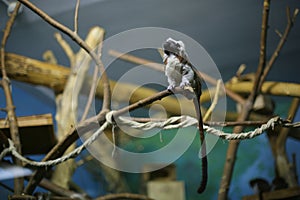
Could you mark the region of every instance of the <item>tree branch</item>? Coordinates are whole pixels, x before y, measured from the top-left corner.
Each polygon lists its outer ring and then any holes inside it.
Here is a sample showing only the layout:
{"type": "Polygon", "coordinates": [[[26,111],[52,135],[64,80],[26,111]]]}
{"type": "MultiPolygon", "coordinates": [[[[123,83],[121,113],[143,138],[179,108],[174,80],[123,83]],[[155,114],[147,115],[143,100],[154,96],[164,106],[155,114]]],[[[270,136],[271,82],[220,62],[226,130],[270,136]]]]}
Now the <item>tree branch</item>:
{"type": "MultiPolygon", "coordinates": [[[[15,112],[15,106],[14,106],[11,92],[10,87],[10,82],[7,76],[5,64],[5,47],[12,28],[14,22],[21,4],[17,3],[15,8],[8,21],[7,21],[3,36],[1,43],[0,57],[1,57],[0,63],[2,74],[2,86],[5,94],[6,100],[6,106],[7,116],[10,128],[10,131],[11,137],[15,145],[17,152],[21,153],[21,146],[18,127],[17,120],[15,112]]],[[[21,194],[23,187],[24,183],[23,182],[23,178],[16,178],[14,181],[14,190],[15,194],[21,194]]],[[[17,165],[22,166],[22,162],[14,158],[13,159],[14,161],[17,165]]]]}
{"type": "Polygon", "coordinates": [[[288,6],[287,8],[287,24],[283,35],[282,35],[278,44],[266,66],[261,77],[259,85],[259,88],[261,88],[265,80],[268,73],[277,59],[281,50],[283,47],[291,30],[296,19],[297,15],[299,11],[300,10],[296,9],[295,8],[293,16],[290,15],[290,10],[288,6]]]}
{"type": "MultiPolygon", "coordinates": [[[[253,104],[258,92],[260,91],[259,85],[259,81],[263,72],[265,66],[266,54],[266,42],[267,32],[269,13],[270,0],[264,0],[263,9],[262,26],[261,30],[260,51],[260,55],[258,67],[255,78],[254,87],[247,100],[242,105],[242,111],[239,116],[237,120],[238,122],[247,120],[250,114],[253,104]]],[[[226,156],[226,160],[224,168],[220,186],[218,194],[218,200],[223,200],[227,199],[227,197],[235,163],[236,156],[239,144],[238,140],[234,141],[231,141],[229,144],[226,156]]],[[[242,132],[244,126],[237,126],[233,128],[233,132],[237,133],[242,132]]]]}
{"type": "MultiPolygon", "coordinates": [[[[276,140],[276,153],[275,158],[276,164],[276,168],[279,174],[278,175],[283,178],[285,179],[289,186],[290,187],[294,187],[298,185],[296,178],[296,175],[293,170],[288,160],[287,154],[286,151],[286,142],[290,129],[288,128],[280,128],[278,136],[276,140]]],[[[288,115],[288,119],[289,121],[293,121],[298,110],[299,105],[300,103],[300,99],[298,98],[294,98],[289,109],[288,115]]]]}
{"type": "MultiPolygon", "coordinates": [[[[248,118],[252,108],[254,102],[257,95],[261,92],[263,84],[268,73],[273,65],[281,50],[286,40],[295,19],[298,13],[298,9],[296,9],[292,19],[287,8],[288,19],[288,23],[285,32],[275,50],[271,58],[266,65],[266,48],[267,34],[268,22],[269,14],[270,0],[264,0],[263,8],[262,27],[261,31],[260,50],[260,55],[258,67],[255,78],[253,89],[248,98],[246,102],[243,106],[243,109],[238,121],[243,121],[248,118]]],[[[239,141],[232,141],[229,145],[227,153],[226,162],[224,168],[223,175],[219,192],[219,199],[226,199],[228,191],[235,162],[235,157],[238,149],[239,141]]],[[[234,128],[234,132],[239,132],[243,129],[240,125],[234,128]]]]}
{"type": "Polygon", "coordinates": [[[265,67],[266,59],[266,48],[267,36],[268,24],[269,14],[270,4],[270,0],[264,0],[263,6],[263,10],[262,23],[261,30],[260,49],[260,53],[259,62],[255,77],[253,91],[250,95],[249,97],[249,101],[254,102],[254,100],[256,97],[256,96],[260,91],[260,85],[261,87],[260,80],[261,78],[265,67]]]}
{"type": "Polygon", "coordinates": [[[74,33],[77,34],[78,28],[78,14],[79,10],[80,0],[77,0],[75,8],[74,21],[74,33]]]}
{"type": "Polygon", "coordinates": [[[215,108],[218,102],[219,97],[220,89],[221,80],[219,79],[216,87],[216,91],[212,102],[209,108],[205,114],[203,118],[203,121],[207,121],[211,114],[215,108]]]}
{"type": "MultiPolygon", "coordinates": [[[[85,120],[88,114],[90,108],[92,104],[92,100],[93,100],[97,85],[97,80],[99,71],[97,67],[94,68],[94,69],[92,81],[90,90],[87,103],[86,104],[84,111],[80,120],[81,121],[85,120]]],[[[104,34],[105,34],[104,30],[103,31],[100,35],[101,35],[98,45],[97,49],[97,53],[100,59],[102,52],[101,54],[102,49],[102,45],[104,38],[104,34]]]]}
{"type": "Polygon", "coordinates": [[[70,68],[73,69],[75,66],[75,56],[73,51],[69,44],[63,39],[60,33],[55,33],[54,36],[57,41],[60,45],[66,54],[69,59],[70,64],[70,68]]]}
{"type": "Polygon", "coordinates": [[[127,200],[125,199],[132,200],[150,200],[152,199],[144,195],[128,193],[120,193],[118,194],[110,194],[100,197],[99,197],[94,200],[127,200]]]}

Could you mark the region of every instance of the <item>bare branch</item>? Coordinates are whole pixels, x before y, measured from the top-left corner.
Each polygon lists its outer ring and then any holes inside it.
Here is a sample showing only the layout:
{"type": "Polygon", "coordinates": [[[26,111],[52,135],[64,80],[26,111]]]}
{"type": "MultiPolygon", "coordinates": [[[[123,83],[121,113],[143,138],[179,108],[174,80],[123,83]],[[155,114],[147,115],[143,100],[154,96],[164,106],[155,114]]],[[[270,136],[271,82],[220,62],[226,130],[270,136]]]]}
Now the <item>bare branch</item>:
{"type": "Polygon", "coordinates": [[[128,193],[120,193],[118,194],[110,194],[100,197],[99,197],[94,200],[127,200],[125,199],[132,200],[150,200],[152,199],[144,195],[128,193]]]}
{"type": "Polygon", "coordinates": [[[54,54],[51,50],[48,50],[44,52],[42,56],[44,61],[47,63],[53,64],[55,65],[57,64],[57,60],[54,54]]]}
{"type": "Polygon", "coordinates": [[[79,10],[80,0],[77,0],[75,9],[74,20],[74,33],[77,34],[78,28],[78,14],[79,10]]]}
{"type": "Polygon", "coordinates": [[[204,118],[203,116],[203,121],[207,121],[209,117],[213,111],[215,107],[217,104],[220,91],[220,87],[221,81],[219,78],[216,88],[216,91],[212,102],[211,105],[205,114],[204,118]]]}
{"type": "MultiPolygon", "coordinates": [[[[7,21],[1,43],[0,57],[0,65],[2,73],[2,81],[1,81],[4,92],[6,99],[6,107],[8,122],[9,122],[11,138],[15,144],[16,149],[21,155],[21,146],[18,127],[17,120],[15,112],[15,106],[14,106],[11,92],[10,87],[10,82],[7,76],[5,64],[5,47],[12,28],[14,22],[21,4],[18,2],[13,12],[10,16],[9,20],[7,21]]],[[[21,194],[23,189],[23,178],[16,178],[14,181],[14,190],[15,194],[21,194]]],[[[16,164],[20,166],[22,166],[22,162],[16,159],[13,159],[16,164]]]]}
{"type": "MultiPolygon", "coordinates": [[[[270,0],[264,0],[263,9],[262,25],[260,45],[260,55],[258,68],[256,73],[254,85],[253,89],[248,98],[246,102],[243,106],[242,112],[237,121],[245,121],[248,117],[252,108],[255,99],[258,93],[260,93],[264,82],[267,75],[274,63],[287,38],[289,32],[297,15],[298,11],[297,8],[294,12],[293,18],[291,18],[289,8],[287,8],[288,23],[284,33],[280,40],[278,45],[273,54],[269,62],[266,65],[266,44],[267,36],[268,20],[269,14],[270,0]]],[[[227,156],[222,178],[221,185],[219,191],[219,199],[226,199],[232,174],[235,161],[235,157],[238,149],[239,141],[230,142],[227,153],[227,156]]],[[[243,128],[240,126],[236,126],[233,132],[241,132],[243,128]]]]}
{"type": "Polygon", "coordinates": [[[278,30],[276,28],[275,33],[280,37],[278,38],[282,38],[282,33],[278,30]]]}
{"type": "MultiPolygon", "coordinates": [[[[97,80],[99,71],[98,69],[100,68],[95,67],[94,70],[93,74],[92,83],[89,94],[87,103],[82,116],[80,121],[81,121],[85,120],[88,114],[90,108],[92,104],[93,99],[95,90],[96,90],[97,84],[97,80]]],[[[101,55],[103,39],[104,39],[104,31],[102,31],[102,32],[97,50],[97,54],[98,54],[100,60],[101,55]]]]}
{"type": "MultiPolygon", "coordinates": [[[[286,142],[289,132],[289,128],[281,128],[276,141],[276,155],[275,157],[277,170],[278,172],[280,177],[284,177],[290,187],[296,187],[298,184],[296,179],[296,175],[293,170],[290,166],[290,163],[287,156],[286,149],[286,142]]],[[[299,105],[300,103],[300,99],[298,98],[294,98],[289,109],[288,115],[288,119],[289,121],[293,121],[298,110],[299,105]]]]}
{"type": "Polygon", "coordinates": [[[296,17],[298,13],[297,9],[295,9],[293,16],[291,16],[289,7],[288,6],[286,10],[287,14],[287,24],[284,32],[280,39],[280,40],[278,44],[266,66],[260,79],[259,88],[261,88],[265,80],[267,75],[277,59],[284,45],[287,40],[288,36],[295,21],[296,17]]]}
{"type": "Polygon", "coordinates": [[[63,39],[60,33],[55,33],[54,36],[66,54],[69,59],[71,69],[72,68],[74,68],[75,64],[75,56],[73,51],[69,44],[63,39]]]}
{"type": "MultiPolygon", "coordinates": [[[[257,70],[253,89],[248,98],[242,105],[242,111],[238,117],[237,121],[245,121],[249,117],[253,104],[258,92],[260,91],[259,81],[263,72],[265,66],[266,54],[266,44],[267,34],[268,22],[269,14],[270,0],[264,0],[263,7],[262,25],[261,29],[260,52],[259,64],[257,70]]],[[[226,160],[224,168],[220,186],[218,194],[218,200],[223,200],[227,199],[227,197],[235,163],[235,160],[239,144],[239,141],[231,141],[229,144],[226,156],[226,160]]],[[[235,126],[233,132],[238,133],[243,130],[243,126],[235,126]]]]}
{"type": "Polygon", "coordinates": [[[270,0],[264,0],[263,7],[263,11],[262,22],[261,31],[260,50],[260,54],[258,67],[256,73],[254,84],[253,91],[250,96],[249,100],[253,102],[256,96],[260,91],[261,84],[260,83],[260,79],[263,73],[265,67],[266,59],[266,46],[267,36],[268,22],[269,16],[270,0]]]}

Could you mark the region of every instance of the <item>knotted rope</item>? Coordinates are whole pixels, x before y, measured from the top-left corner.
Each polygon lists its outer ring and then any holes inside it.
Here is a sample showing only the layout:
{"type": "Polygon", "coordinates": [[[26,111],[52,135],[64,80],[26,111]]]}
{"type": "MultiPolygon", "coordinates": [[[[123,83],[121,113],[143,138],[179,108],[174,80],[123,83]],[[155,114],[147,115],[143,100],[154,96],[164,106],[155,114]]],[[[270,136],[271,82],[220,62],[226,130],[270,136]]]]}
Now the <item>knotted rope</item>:
{"type": "MultiPolygon", "coordinates": [[[[113,119],[113,115],[114,111],[106,113],[106,120],[99,129],[98,129],[81,145],[75,149],[71,152],[59,158],[52,160],[42,162],[34,161],[28,159],[24,157],[17,152],[12,140],[8,138],[9,147],[5,148],[0,154],[0,160],[5,156],[10,153],[15,157],[23,162],[33,166],[42,167],[49,167],[54,166],[63,162],[71,158],[75,157],[82,152],[84,148],[85,148],[94,142],[98,137],[109,125],[118,126],[122,125],[142,130],[149,130],[154,128],[167,129],[183,128],[185,127],[194,126],[198,123],[197,119],[193,118],[189,116],[180,116],[172,117],[163,121],[158,122],[156,121],[152,121],[144,123],[137,122],[124,117],[117,117],[115,121],[113,119]]],[[[300,127],[300,122],[293,123],[289,123],[283,120],[279,117],[274,117],[269,120],[266,124],[261,125],[261,127],[255,129],[255,130],[243,133],[224,133],[223,131],[204,125],[204,129],[207,133],[215,135],[223,139],[230,140],[236,140],[249,139],[261,135],[265,131],[278,125],[285,127],[300,127]]]]}

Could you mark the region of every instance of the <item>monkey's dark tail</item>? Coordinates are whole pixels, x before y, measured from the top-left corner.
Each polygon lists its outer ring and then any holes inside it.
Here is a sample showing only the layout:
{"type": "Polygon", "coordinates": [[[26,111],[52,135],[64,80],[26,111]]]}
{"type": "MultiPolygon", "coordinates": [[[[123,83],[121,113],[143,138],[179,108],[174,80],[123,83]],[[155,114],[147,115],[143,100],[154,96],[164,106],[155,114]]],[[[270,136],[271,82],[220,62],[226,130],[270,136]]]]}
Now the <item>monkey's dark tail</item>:
{"type": "MultiPolygon", "coordinates": [[[[199,187],[197,191],[199,194],[204,192],[205,191],[208,179],[207,167],[208,167],[207,157],[205,154],[205,156],[201,158],[202,162],[202,179],[199,187]]],[[[202,146],[203,148],[203,145],[202,146]]]]}
{"type": "Polygon", "coordinates": [[[202,170],[202,179],[199,187],[197,191],[199,193],[201,193],[205,191],[208,179],[208,172],[207,174],[208,168],[208,164],[206,152],[206,145],[204,133],[202,116],[200,107],[199,102],[196,98],[193,99],[195,107],[198,120],[198,127],[200,135],[201,151],[202,170]]]}

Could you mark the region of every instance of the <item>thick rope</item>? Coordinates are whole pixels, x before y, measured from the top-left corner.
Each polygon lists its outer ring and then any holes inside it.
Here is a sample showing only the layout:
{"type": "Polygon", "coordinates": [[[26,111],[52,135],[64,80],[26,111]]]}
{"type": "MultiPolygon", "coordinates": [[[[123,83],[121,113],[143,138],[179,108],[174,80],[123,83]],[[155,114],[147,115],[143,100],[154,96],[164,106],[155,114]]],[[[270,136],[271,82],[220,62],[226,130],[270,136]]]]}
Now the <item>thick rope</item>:
{"type": "Polygon", "coordinates": [[[17,152],[15,148],[12,140],[8,139],[9,143],[9,147],[3,150],[0,155],[0,161],[6,154],[11,153],[12,153],[12,155],[23,162],[33,166],[42,167],[47,167],[54,166],[66,161],[67,160],[75,157],[82,152],[84,148],[88,146],[95,141],[100,134],[105,130],[105,128],[110,124],[106,121],[97,131],[80,146],[75,149],[71,152],[59,158],[52,160],[42,162],[34,161],[28,159],[24,157],[17,152]]]}
{"type": "MultiPolygon", "coordinates": [[[[130,127],[139,129],[143,130],[147,130],[155,128],[168,129],[181,128],[198,125],[197,124],[197,119],[193,118],[189,116],[180,116],[176,117],[172,117],[162,122],[155,122],[151,121],[146,123],[140,123],[135,121],[131,121],[131,120],[127,118],[121,117],[118,118],[118,125],[125,125],[130,127]],[[174,123],[179,121],[179,123],[175,124],[174,123]]],[[[270,129],[270,128],[274,129],[274,126],[280,124],[284,127],[284,123],[283,120],[278,117],[274,117],[269,120],[266,124],[264,124],[260,127],[255,129],[255,130],[243,133],[224,133],[223,131],[204,125],[203,127],[206,132],[210,134],[212,134],[227,140],[233,140],[250,139],[257,136],[261,134],[266,130],[270,129]]],[[[298,127],[297,123],[293,124],[287,124],[291,127],[293,126],[298,127]]]]}
{"type": "MultiPolygon", "coordinates": [[[[172,117],[164,121],[160,122],[152,121],[145,123],[141,123],[122,117],[118,117],[114,122],[113,117],[114,110],[106,114],[106,120],[100,128],[92,134],[92,136],[86,140],[83,144],[68,154],[56,159],[42,162],[33,161],[26,158],[19,154],[16,150],[12,141],[13,140],[8,139],[9,143],[9,147],[4,149],[0,154],[0,161],[6,154],[11,153],[15,157],[23,162],[33,166],[43,167],[47,167],[54,166],[63,162],[71,158],[75,157],[82,152],[84,148],[85,148],[95,141],[100,134],[110,125],[125,125],[134,128],[144,130],[149,130],[154,128],[167,129],[171,129],[188,127],[197,125],[197,119],[193,118],[189,116],[182,116],[172,117]]],[[[255,130],[243,133],[225,133],[215,128],[204,125],[204,129],[207,133],[212,134],[224,139],[229,140],[234,140],[249,139],[257,136],[261,134],[265,131],[271,128],[274,129],[275,125],[280,125],[284,127],[300,127],[300,122],[293,123],[289,123],[283,120],[278,117],[275,117],[270,119],[267,123],[256,129],[255,130]]]]}
{"type": "Polygon", "coordinates": [[[144,130],[149,130],[154,128],[169,129],[182,128],[197,125],[197,119],[194,118],[189,116],[175,116],[177,117],[172,117],[167,119],[164,121],[158,121],[160,122],[153,121],[142,123],[130,120],[129,118],[121,117],[120,116],[117,120],[117,124],[120,125],[125,125],[134,128],[144,130]]]}
{"type": "Polygon", "coordinates": [[[282,120],[278,117],[273,117],[275,118],[271,118],[266,124],[264,124],[260,127],[255,129],[255,130],[243,133],[225,133],[221,131],[208,126],[204,126],[204,130],[209,133],[217,136],[227,140],[235,140],[250,139],[262,134],[265,131],[271,128],[274,129],[275,125],[277,125],[281,124],[282,120]]]}

